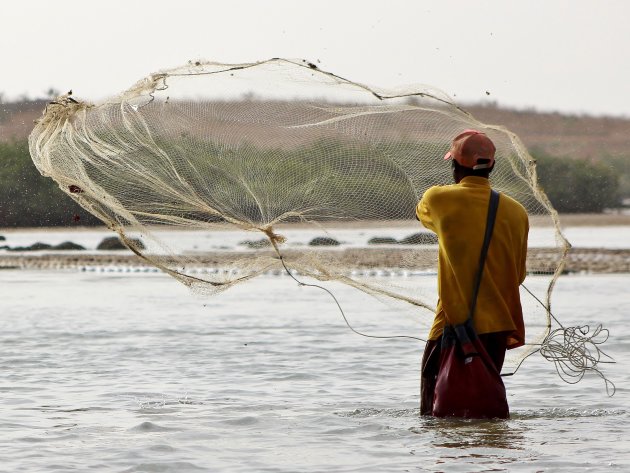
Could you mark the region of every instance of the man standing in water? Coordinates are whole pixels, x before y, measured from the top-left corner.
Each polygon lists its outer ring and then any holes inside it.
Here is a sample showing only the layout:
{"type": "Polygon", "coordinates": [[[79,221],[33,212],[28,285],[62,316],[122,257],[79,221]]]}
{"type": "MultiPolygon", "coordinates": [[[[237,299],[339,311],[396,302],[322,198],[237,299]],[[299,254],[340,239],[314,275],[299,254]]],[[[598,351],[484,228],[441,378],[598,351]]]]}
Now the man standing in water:
{"type": "MultiPolygon", "coordinates": [[[[495,146],[485,134],[474,130],[467,130],[454,138],[451,149],[443,159],[451,161],[455,184],[432,187],[425,192],[416,209],[417,216],[424,226],[437,234],[439,241],[438,270],[438,289],[439,299],[434,322],[429,334],[422,362],[421,385],[421,415],[432,415],[434,394],[440,359],[440,345],[444,326],[464,323],[468,317],[481,248],[483,243],[491,189],[488,177],[495,165],[495,146]]],[[[480,286],[473,320],[477,335],[500,373],[506,350],[524,345],[524,325],[520,300],[519,286],[526,276],[527,235],[529,227],[526,210],[516,201],[502,194],[500,200],[480,286]]]]}

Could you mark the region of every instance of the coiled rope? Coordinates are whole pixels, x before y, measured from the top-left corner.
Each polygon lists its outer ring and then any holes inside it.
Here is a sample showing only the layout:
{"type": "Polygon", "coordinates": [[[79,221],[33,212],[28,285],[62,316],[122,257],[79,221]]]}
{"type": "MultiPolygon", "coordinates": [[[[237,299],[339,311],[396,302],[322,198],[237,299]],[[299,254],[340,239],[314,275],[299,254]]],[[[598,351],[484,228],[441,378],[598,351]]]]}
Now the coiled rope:
{"type": "MultiPolygon", "coordinates": [[[[558,375],[565,383],[574,384],[580,381],[587,372],[594,372],[604,381],[607,394],[610,398],[616,393],[616,385],[603,374],[599,367],[599,363],[614,363],[616,362],[599,347],[609,339],[609,330],[598,324],[592,331],[589,325],[565,327],[559,321],[551,312],[549,308],[525,286],[521,285],[547,312],[559,326],[550,332],[541,343],[537,351],[547,360],[553,362],[558,375]]],[[[514,371],[519,369],[520,365],[514,371]]]]}

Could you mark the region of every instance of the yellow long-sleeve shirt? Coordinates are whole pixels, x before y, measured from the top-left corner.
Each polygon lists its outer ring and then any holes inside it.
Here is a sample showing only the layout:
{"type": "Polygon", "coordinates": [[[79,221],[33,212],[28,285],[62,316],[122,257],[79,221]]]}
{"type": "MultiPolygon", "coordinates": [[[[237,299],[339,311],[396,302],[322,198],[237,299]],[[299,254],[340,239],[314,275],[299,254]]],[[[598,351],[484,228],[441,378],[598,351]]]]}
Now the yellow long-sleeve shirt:
{"type": "MultiPolygon", "coordinates": [[[[416,209],[417,216],[424,226],[437,234],[439,239],[438,284],[439,301],[435,318],[428,339],[435,340],[441,335],[444,325],[464,323],[467,318],[472,296],[474,280],[478,269],[479,257],[484,237],[490,193],[489,179],[468,175],[457,184],[432,187],[425,192],[416,209]]],[[[526,210],[516,201],[501,193],[494,229],[489,247],[473,320],[478,334],[508,331],[508,349],[523,345],[525,334],[519,290],[519,286],[526,276],[525,268],[529,225],[526,210]]]]}

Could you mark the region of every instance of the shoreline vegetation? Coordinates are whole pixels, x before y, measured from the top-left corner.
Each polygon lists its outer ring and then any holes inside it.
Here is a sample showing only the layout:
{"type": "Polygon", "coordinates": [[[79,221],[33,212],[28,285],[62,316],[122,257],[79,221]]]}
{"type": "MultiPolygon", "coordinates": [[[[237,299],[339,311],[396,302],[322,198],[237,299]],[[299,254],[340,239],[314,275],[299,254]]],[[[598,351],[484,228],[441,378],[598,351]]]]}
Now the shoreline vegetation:
{"type": "MultiPolygon", "coordinates": [[[[97,226],[103,224],[61,190],[53,180],[40,175],[30,158],[26,141],[4,143],[0,141],[0,202],[4,202],[0,209],[0,227],[65,227],[77,225],[97,226]]],[[[624,159],[613,161],[607,164],[535,154],[538,163],[539,183],[557,212],[566,214],[575,213],[599,213],[622,212],[629,209],[623,205],[630,204],[630,188],[626,189],[623,179],[630,178],[621,168],[615,169],[611,163],[625,163],[624,159]]],[[[341,215],[349,219],[359,218],[365,214],[364,188],[374,189],[370,196],[371,208],[378,208],[379,217],[386,221],[403,218],[412,219],[418,198],[408,186],[401,186],[402,179],[387,167],[386,160],[381,163],[383,178],[350,178],[320,190],[317,199],[322,202],[345,202],[341,210],[335,207],[321,209],[322,215],[333,217],[341,215]]],[[[331,142],[316,142],[311,147],[292,152],[288,158],[292,163],[290,175],[310,176],[314,171],[308,157],[312,155],[318,156],[333,153],[328,148],[345,150],[342,155],[352,155],[351,150],[344,148],[342,144],[331,142]]],[[[266,210],[259,207],[258,201],[245,194],[238,207],[231,210],[249,221],[259,221],[266,210]]],[[[273,195],[275,187],[289,181],[287,176],[277,176],[268,189],[260,190],[263,202],[267,192],[273,195]]],[[[214,184],[217,189],[229,188],[231,181],[224,176],[214,184]]],[[[535,202],[530,202],[523,205],[534,205],[528,211],[539,212],[541,205],[535,202]]],[[[361,150],[361,155],[368,161],[370,150],[361,150]]],[[[442,181],[429,179],[426,183],[427,187],[442,181]]],[[[330,173],[335,176],[342,170],[336,169],[330,173]]],[[[214,217],[218,222],[222,217],[214,217]]],[[[249,150],[249,154],[258,152],[249,150]]]]}
{"type": "MultiPolygon", "coordinates": [[[[500,123],[519,135],[537,161],[539,181],[556,210],[562,213],[601,213],[608,209],[619,209],[630,205],[630,119],[566,115],[504,109],[493,106],[466,106],[467,111],[487,123],[500,123]]],[[[55,182],[40,175],[30,157],[27,142],[34,121],[40,117],[48,100],[26,100],[21,102],[0,103],[0,203],[0,227],[59,226],[87,225],[97,226],[102,224],[59,189],[55,182]]],[[[375,190],[374,201],[391,203],[382,207],[382,215],[397,218],[403,217],[399,207],[390,202],[407,202],[409,196],[392,186],[396,181],[377,183],[368,182],[375,190]]],[[[359,151],[344,144],[324,141],[307,144],[294,152],[303,158],[296,161],[295,173],[313,173],[304,157],[311,153],[321,153],[331,146],[341,154],[350,156],[359,151]]],[[[331,201],[353,194],[347,189],[331,189],[331,201]]],[[[260,134],[265,130],[256,128],[250,131],[260,134]]],[[[404,134],[413,135],[413,130],[405,129],[404,134]]],[[[410,150],[419,143],[409,142],[410,150]]],[[[352,183],[360,187],[367,182],[352,183]]],[[[260,153],[271,152],[261,148],[260,153]]]]}

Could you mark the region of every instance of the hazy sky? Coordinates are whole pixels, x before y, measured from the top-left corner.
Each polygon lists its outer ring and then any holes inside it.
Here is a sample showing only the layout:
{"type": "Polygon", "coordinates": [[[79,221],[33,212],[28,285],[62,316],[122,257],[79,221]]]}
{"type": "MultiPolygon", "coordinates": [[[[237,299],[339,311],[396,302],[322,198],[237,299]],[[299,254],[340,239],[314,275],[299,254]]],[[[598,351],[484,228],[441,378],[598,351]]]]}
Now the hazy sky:
{"type": "Polygon", "coordinates": [[[228,63],[251,62],[276,57],[320,61],[319,67],[352,80],[382,87],[425,83],[443,90],[464,103],[497,101],[500,105],[569,112],[630,116],[630,0],[481,0],[387,1],[356,0],[250,0],[186,0],[164,1],[126,0],[90,1],[68,0],[14,0],[0,3],[2,59],[0,90],[8,98],[44,96],[50,86],[64,92],[72,88],[76,96],[94,100],[118,93],[150,73],[200,58],[228,63]]]}

